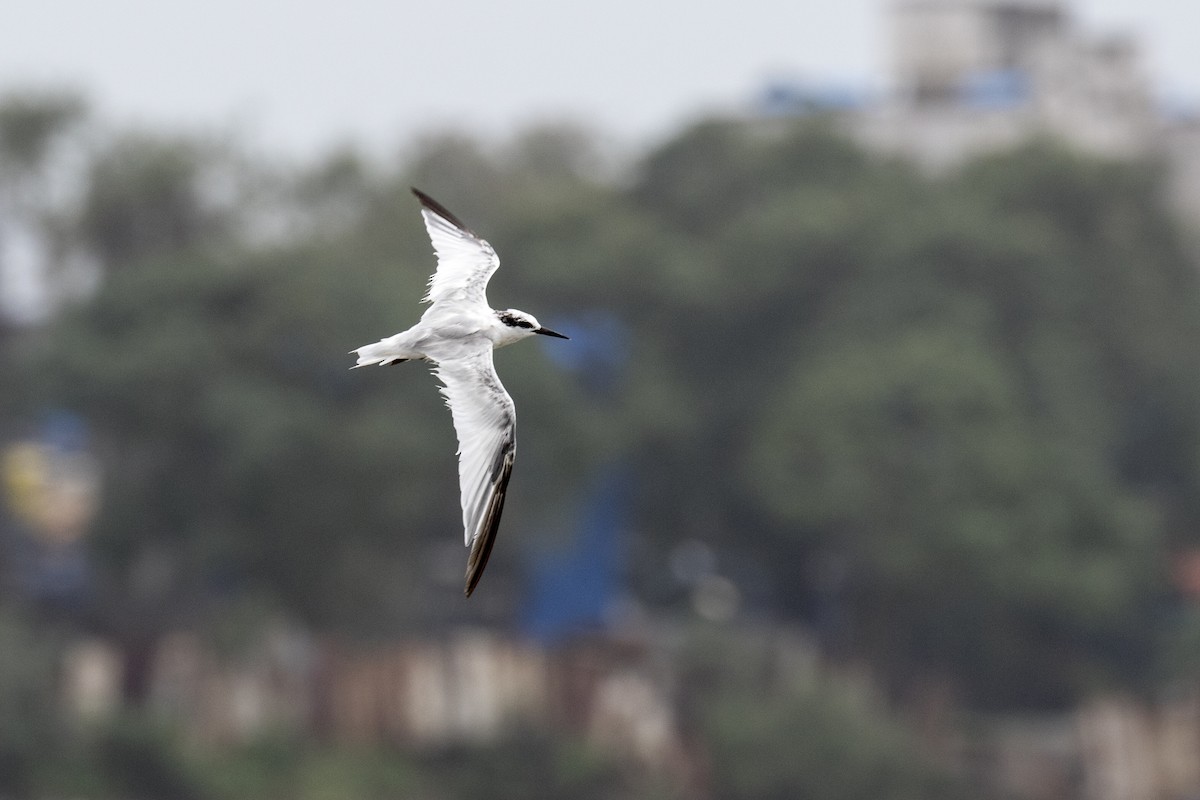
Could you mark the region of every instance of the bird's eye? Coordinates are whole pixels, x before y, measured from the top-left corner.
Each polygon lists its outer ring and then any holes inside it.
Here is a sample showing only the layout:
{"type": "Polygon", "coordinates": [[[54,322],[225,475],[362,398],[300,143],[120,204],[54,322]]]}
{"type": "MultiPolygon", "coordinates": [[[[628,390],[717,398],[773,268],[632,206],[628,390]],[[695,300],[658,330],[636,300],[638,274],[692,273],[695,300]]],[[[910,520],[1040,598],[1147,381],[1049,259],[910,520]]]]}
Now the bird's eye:
{"type": "Polygon", "coordinates": [[[524,328],[531,329],[535,326],[531,323],[526,320],[518,319],[516,322],[517,326],[524,328]]]}

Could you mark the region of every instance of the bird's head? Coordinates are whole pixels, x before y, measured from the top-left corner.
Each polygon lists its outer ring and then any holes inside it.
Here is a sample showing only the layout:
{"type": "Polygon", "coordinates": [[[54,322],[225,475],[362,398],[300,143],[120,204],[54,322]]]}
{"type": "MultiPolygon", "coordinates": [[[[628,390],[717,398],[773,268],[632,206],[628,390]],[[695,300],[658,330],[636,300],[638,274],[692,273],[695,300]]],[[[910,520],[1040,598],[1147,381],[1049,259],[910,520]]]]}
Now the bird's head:
{"type": "Polygon", "coordinates": [[[505,327],[512,341],[534,334],[540,334],[565,339],[570,338],[542,326],[533,315],[514,309],[496,312],[499,320],[505,327]]]}

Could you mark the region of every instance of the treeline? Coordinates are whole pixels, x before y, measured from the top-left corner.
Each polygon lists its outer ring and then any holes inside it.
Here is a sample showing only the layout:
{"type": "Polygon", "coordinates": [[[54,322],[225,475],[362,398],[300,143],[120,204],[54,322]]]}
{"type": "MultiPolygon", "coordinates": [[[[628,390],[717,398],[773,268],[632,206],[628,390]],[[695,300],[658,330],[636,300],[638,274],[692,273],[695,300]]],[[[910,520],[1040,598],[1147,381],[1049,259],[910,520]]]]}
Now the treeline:
{"type": "Polygon", "coordinates": [[[98,576],[89,624],[134,643],[183,621],[198,625],[247,604],[277,609],[314,627],[374,636],[422,629],[452,619],[503,621],[519,594],[525,554],[567,540],[569,513],[592,477],[619,464],[636,478],[625,576],[632,595],[651,610],[683,610],[689,589],[667,567],[677,545],[696,539],[716,552],[715,569],[738,588],[743,616],[805,622],[819,631],[831,653],[865,658],[900,685],[917,673],[939,675],[979,708],[1058,708],[1099,686],[1145,687],[1195,663],[1187,604],[1170,582],[1173,558],[1196,547],[1200,521],[1200,301],[1196,260],[1168,207],[1156,164],[1095,161],[1046,142],[978,160],[942,178],[859,149],[823,120],[701,122],[618,169],[585,130],[544,127],[501,145],[455,135],[429,136],[386,164],[346,150],[311,164],[284,166],[215,138],[106,131],[72,98],[16,97],[0,107],[0,197],[6,221],[37,232],[58,299],[45,322],[5,329],[0,404],[12,432],[44,408],[68,408],[86,417],[104,465],[104,506],[88,545],[98,576]],[[574,338],[566,355],[527,346],[498,354],[499,368],[520,409],[521,449],[502,534],[481,596],[463,606],[442,565],[459,550],[453,432],[428,375],[416,366],[349,372],[347,350],[410,325],[433,260],[409,186],[430,191],[492,242],[504,261],[489,291],[494,307],[520,306],[574,338]]]}

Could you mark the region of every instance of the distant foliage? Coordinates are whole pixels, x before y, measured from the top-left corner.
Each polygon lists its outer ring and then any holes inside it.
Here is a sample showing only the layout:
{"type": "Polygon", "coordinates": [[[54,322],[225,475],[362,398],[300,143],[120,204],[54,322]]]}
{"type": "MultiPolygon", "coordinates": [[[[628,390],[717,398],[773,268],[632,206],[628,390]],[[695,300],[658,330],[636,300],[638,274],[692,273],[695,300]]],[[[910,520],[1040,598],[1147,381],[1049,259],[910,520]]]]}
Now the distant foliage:
{"type": "MultiPolygon", "coordinates": [[[[458,135],[418,141],[395,170],[347,152],[290,173],[206,144],[152,135],[112,141],[90,153],[74,215],[55,218],[103,269],[98,290],[4,355],[16,379],[0,390],[0,409],[62,404],[86,414],[97,432],[105,465],[105,509],[91,544],[105,578],[108,625],[134,640],[182,618],[202,618],[241,596],[262,594],[308,623],[370,635],[418,628],[447,614],[458,584],[441,568],[459,536],[452,425],[421,365],[349,372],[347,350],[409,326],[434,260],[407,187],[415,183],[443,201],[496,246],[505,264],[489,289],[493,305],[524,307],[594,350],[573,365],[554,363],[536,346],[499,353],[500,370],[520,410],[520,455],[489,579],[495,598],[460,613],[482,617],[512,613],[527,546],[568,536],[569,511],[590,476],[619,460],[639,477],[630,588],[651,606],[682,607],[688,591],[666,568],[669,551],[685,539],[706,541],[751,612],[813,624],[833,652],[863,655],[897,680],[917,669],[943,673],[982,707],[1058,706],[1100,684],[1135,685],[1148,674],[1161,633],[1170,553],[1195,546],[1200,524],[1200,302],[1196,263],[1162,200],[1161,178],[1151,165],[1094,161],[1044,143],[985,159],[940,180],[862,151],[822,124],[708,122],[682,132],[615,177],[596,144],[577,129],[542,129],[499,149],[458,135]],[[624,331],[622,355],[606,362],[603,336],[605,319],[624,331]]],[[[18,142],[10,157],[23,163],[43,150],[18,142]]]]}
{"type": "Polygon", "coordinates": [[[799,797],[829,800],[958,800],[974,795],[959,778],[937,763],[905,727],[882,712],[878,697],[871,697],[866,685],[832,679],[816,670],[797,670],[787,657],[786,644],[742,630],[718,635],[692,633],[679,657],[683,694],[699,739],[712,763],[712,796],[734,800],[782,800],[799,797]]]}

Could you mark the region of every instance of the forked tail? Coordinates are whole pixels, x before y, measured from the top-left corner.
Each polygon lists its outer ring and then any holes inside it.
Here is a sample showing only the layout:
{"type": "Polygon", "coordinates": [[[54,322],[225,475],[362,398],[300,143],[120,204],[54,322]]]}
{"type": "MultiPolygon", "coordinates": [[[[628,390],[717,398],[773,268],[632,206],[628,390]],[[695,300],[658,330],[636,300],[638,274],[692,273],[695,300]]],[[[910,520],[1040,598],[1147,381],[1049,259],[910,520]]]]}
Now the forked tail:
{"type": "Polygon", "coordinates": [[[357,362],[352,368],[375,365],[384,366],[398,364],[410,360],[410,356],[398,353],[396,347],[385,340],[376,343],[363,346],[349,352],[358,356],[357,362]]]}

